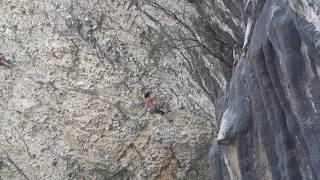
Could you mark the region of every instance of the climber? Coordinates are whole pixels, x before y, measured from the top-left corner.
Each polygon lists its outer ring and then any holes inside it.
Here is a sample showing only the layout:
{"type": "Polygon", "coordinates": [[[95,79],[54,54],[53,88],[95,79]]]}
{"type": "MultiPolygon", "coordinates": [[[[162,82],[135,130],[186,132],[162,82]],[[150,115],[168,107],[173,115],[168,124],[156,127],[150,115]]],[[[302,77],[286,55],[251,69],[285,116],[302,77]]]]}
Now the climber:
{"type": "Polygon", "coordinates": [[[157,102],[155,101],[156,97],[155,96],[151,97],[151,93],[149,92],[147,92],[146,94],[145,92],[144,99],[145,97],[144,102],[144,106],[148,112],[153,113],[159,114],[163,115],[166,114],[163,109],[163,108],[167,108],[168,110],[167,106],[168,108],[168,98],[166,102],[157,102]]]}

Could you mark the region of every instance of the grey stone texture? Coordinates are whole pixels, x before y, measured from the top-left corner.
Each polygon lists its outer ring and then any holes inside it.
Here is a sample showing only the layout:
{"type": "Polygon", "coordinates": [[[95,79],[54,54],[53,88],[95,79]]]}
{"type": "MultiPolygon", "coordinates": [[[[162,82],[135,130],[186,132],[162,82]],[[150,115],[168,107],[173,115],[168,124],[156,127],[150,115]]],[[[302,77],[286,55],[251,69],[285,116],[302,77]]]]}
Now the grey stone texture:
{"type": "MultiPolygon", "coordinates": [[[[260,8],[254,18],[255,22],[250,44],[247,50],[241,58],[233,73],[226,101],[226,107],[219,110],[223,113],[217,141],[221,143],[219,150],[224,152],[223,157],[228,167],[228,174],[233,179],[284,179],[297,180],[302,179],[315,180],[320,178],[320,161],[319,140],[320,134],[319,107],[319,82],[319,50],[317,49],[319,21],[319,15],[317,3],[304,1],[269,0],[271,1],[255,1],[256,5],[260,8]]],[[[219,163],[220,153],[210,161],[218,162],[213,164],[212,168],[216,167],[219,163]]],[[[224,179],[222,175],[220,170],[218,179],[224,179]]],[[[212,179],[217,178],[213,175],[212,179]]]]}
{"type": "Polygon", "coordinates": [[[320,0],[115,0],[0,0],[0,180],[14,179],[47,180],[67,179],[92,180],[140,180],[145,179],[176,180],[263,180],[298,179],[315,180],[320,179],[320,123],[319,119],[320,103],[320,62],[320,0]],[[163,116],[149,113],[143,108],[143,94],[149,91],[157,97],[157,101],[164,101],[169,98],[170,112],[163,116]]]}
{"type": "Polygon", "coordinates": [[[208,179],[209,167],[207,159],[213,135],[214,106],[205,92],[192,78],[182,63],[182,58],[178,56],[169,48],[165,47],[159,34],[148,25],[149,21],[131,1],[73,0],[38,0],[32,1],[0,0],[0,39],[1,43],[0,50],[7,62],[12,62],[12,67],[0,66],[0,179],[28,179],[32,180],[87,179],[208,179]],[[143,96],[145,91],[151,91],[160,101],[171,96],[170,105],[171,112],[164,116],[147,113],[143,106],[143,96]]]}

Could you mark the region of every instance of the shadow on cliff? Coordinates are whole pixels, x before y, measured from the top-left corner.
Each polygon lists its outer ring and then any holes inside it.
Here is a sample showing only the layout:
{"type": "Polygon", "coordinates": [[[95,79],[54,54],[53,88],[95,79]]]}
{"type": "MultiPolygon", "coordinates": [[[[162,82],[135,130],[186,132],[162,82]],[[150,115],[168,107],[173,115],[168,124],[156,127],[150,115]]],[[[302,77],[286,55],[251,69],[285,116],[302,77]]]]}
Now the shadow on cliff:
{"type": "Polygon", "coordinates": [[[316,39],[311,38],[316,31],[314,26],[294,12],[286,1],[269,1],[264,4],[263,9],[254,26],[253,34],[246,55],[242,57],[233,74],[227,98],[221,101],[221,106],[216,117],[221,119],[220,128],[217,143],[212,146],[210,157],[212,179],[295,179],[310,179],[315,180],[320,178],[320,133],[319,112],[320,108],[319,53],[316,48],[316,39]]]}

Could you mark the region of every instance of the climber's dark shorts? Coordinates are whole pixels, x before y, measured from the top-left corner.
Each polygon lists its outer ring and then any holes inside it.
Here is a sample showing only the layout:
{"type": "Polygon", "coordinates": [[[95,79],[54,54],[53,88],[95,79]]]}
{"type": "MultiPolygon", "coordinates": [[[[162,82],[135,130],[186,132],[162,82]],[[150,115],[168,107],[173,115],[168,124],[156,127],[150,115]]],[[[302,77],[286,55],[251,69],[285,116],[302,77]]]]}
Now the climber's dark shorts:
{"type": "Polygon", "coordinates": [[[166,113],[160,109],[164,108],[163,107],[163,103],[161,104],[157,104],[152,107],[153,108],[151,108],[147,110],[151,113],[161,114],[162,115],[166,113]]]}

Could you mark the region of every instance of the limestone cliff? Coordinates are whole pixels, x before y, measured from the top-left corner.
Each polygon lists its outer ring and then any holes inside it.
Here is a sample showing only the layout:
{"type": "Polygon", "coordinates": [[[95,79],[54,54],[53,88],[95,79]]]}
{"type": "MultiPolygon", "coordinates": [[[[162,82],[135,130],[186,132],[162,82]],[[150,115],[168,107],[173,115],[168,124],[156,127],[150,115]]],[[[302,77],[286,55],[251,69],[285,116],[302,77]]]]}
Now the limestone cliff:
{"type": "Polygon", "coordinates": [[[286,179],[295,180],[302,179],[315,180],[320,178],[320,163],[319,139],[320,135],[319,102],[319,82],[319,19],[319,1],[292,1],[278,0],[260,1],[248,1],[252,14],[252,26],[246,26],[252,29],[248,37],[249,43],[233,73],[228,93],[223,101],[224,105],[218,110],[217,121],[222,120],[217,140],[218,144],[212,145],[211,152],[212,175],[213,179],[286,179]],[[223,171],[223,164],[227,167],[228,171],[223,171]]]}
{"type": "Polygon", "coordinates": [[[202,180],[211,178],[215,180],[232,179],[252,180],[261,179],[300,179],[315,180],[320,178],[320,131],[319,111],[320,93],[319,88],[320,24],[319,14],[320,2],[316,0],[119,0],[37,0],[31,1],[1,0],[0,8],[0,94],[0,179],[79,179],[83,180],[92,179],[129,180],[152,179],[168,180],[179,179],[202,180]],[[149,113],[143,107],[143,94],[149,91],[160,101],[170,98],[170,112],[163,116],[149,113]]]}
{"type": "Polygon", "coordinates": [[[32,1],[4,0],[0,2],[0,23],[1,59],[11,66],[0,66],[0,179],[53,179],[181,179],[185,178],[198,179],[207,179],[209,172],[208,157],[210,145],[214,136],[214,106],[206,92],[194,81],[184,65],[181,56],[176,54],[167,42],[167,38],[151,27],[151,20],[144,16],[137,5],[131,1],[98,0],[90,1],[80,0],[61,1],[41,0],[32,1]],[[160,100],[171,96],[170,105],[171,112],[164,116],[147,113],[143,106],[143,94],[149,90],[160,100]]]}

